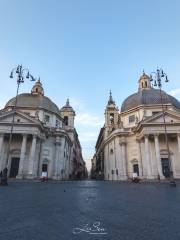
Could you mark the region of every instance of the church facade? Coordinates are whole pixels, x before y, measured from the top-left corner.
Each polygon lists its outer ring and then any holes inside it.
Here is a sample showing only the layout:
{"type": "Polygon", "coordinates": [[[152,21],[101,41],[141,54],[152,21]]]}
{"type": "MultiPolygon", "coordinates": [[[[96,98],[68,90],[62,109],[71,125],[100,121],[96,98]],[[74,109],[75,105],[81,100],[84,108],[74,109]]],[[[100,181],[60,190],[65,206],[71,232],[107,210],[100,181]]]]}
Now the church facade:
{"type": "Polygon", "coordinates": [[[9,100],[5,106],[0,112],[0,171],[6,167],[8,168],[8,178],[27,178],[32,179],[40,177],[43,171],[47,172],[49,178],[60,180],[83,178],[86,171],[86,167],[82,155],[82,150],[74,124],[75,112],[67,99],[65,106],[60,109],[49,98],[44,95],[44,90],[41,81],[37,80],[30,93],[19,94],[16,98],[9,100]],[[14,107],[17,99],[16,109],[14,112],[14,107]],[[13,129],[12,128],[12,122],[14,122],[13,129]]]}
{"type": "Polygon", "coordinates": [[[137,173],[140,179],[162,179],[169,178],[172,172],[174,178],[180,179],[180,102],[173,97],[162,91],[162,96],[159,89],[154,89],[151,85],[149,76],[143,73],[138,82],[139,86],[138,91],[127,98],[123,103],[120,112],[113,99],[111,93],[105,111],[105,124],[101,129],[96,144],[96,151],[92,161],[94,170],[96,173],[96,178],[99,178],[107,180],[126,180],[132,178],[133,173],[137,173]],[[168,144],[167,146],[166,135],[168,140],[168,144]],[[167,134],[165,134],[165,126],[166,128],[167,134]],[[162,102],[163,106],[164,111],[162,111],[162,102]]]}

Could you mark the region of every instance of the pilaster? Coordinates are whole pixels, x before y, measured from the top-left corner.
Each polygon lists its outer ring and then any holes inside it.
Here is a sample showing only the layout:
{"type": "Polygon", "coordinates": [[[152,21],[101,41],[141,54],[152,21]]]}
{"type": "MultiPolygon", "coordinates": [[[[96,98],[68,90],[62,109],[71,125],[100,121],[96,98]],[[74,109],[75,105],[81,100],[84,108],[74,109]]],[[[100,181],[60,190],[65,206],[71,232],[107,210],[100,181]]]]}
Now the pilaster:
{"type": "Polygon", "coordinates": [[[19,167],[18,174],[16,178],[20,178],[19,179],[23,178],[23,167],[25,159],[26,153],[27,137],[27,135],[25,134],[23,134],[23,138],[21,148],[20,158],[19,167]]]}
{"type": "Polygon", "coordinates": [[[2,152],[3,148],[4,138],[4,134],[1,133],[0,136],[0,171],[4,169],[2,169],[3,167],[3,161],[2,154],[3,150],[2,152]]]}
{"type": "Polygon", "coordinates": [[[149,149],[149,135],[144,135],[145,143],[145,157],[146,161],[147,175],[147,179],[152,179],[152,175],[151,171],[152,173],[151,168],[150,156],[149,149]]]}
{"type": "Polygon", "coordinates": [[[157,166],[158,172],[160,179],[164,179],[164,176],[162,171],[162,167],[160,155],[159,139],[159,138],[158,134],[156,134],[154,135],[155,145],[155,150],[156,156],[157,166]]]}
{"type": "Polygon", "coordinates": [[[127,168],[126,153],[126,144],[125,139],[121,139],[120,143],[121,149],[122,166],[122,171],[123,169],[121,179],[123,180],[127,180],[127,168]]]}
{"type": "Polygon", "coordinates": [[[36,158],[35,155],[36,149],[37,135],[33,135],[32,143],[30,153],[29,165],[28,170],[28,178],[34,178],[35,174],[34,170],[36,158]]]}

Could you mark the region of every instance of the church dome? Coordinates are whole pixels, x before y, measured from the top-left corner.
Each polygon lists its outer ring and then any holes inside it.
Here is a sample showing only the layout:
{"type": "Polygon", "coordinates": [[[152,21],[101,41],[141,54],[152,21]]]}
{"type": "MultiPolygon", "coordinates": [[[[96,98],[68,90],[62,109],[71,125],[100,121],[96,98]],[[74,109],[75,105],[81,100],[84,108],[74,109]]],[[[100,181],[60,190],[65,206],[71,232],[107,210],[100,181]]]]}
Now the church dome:
{"type": "MultiPolygon", "coordinates": [[[[135,93],[126,98],[122,104],[121,108],[121,112],[124,112],[141,105],[152,105],[161,104],[161,99],[160,90],[158,89],[153,89],[151,86],[149,76],[147,75],[143,72],[143,73],[139,80],[139,88],[138,92],[135,93]]],[[[180,103],[177,99],[172,96],[167,94],[167,93],[162,90],[162,98],[163,104],[170,104],[180,110],[180,103]]]]}
{"type": "MultiPolygon", "coordinates": [[[[51,101],[48,97],[44,96],[44,91],[41,84],[40,80],[41,79],[37,80],[31,91],[31,93],[27,93],[19,94],[17,97],[17,107],[22,108],[27,108],[42,109],[58,114],[59,114],[59,110],[56,104],[51,101]]],[[[16,104],[15,103],[16,98],[15,97],[11,99],[6,103],[5,108],[12,107],[16,104]]]]}
{"type": "MultiPolygon", "coordinates": [[[[131,95],[127,98],[124,101],[121,107],[121,112],[124,112],[141,105],[146,105],[161,104],[161,101],[160,90],[151,88],[153,89],[143,89],[142,91],[138,91],[138,92],[131,95]]],[[[175,98],[162,91],[162,96],[163,104],[171,104],[175,107],[180,110],[180,102],[175,98]]]]}
{"type": "MultiPolygon", "coordinates": [[[[34,108],[45,109],[45,110],[53,112],[59,114],[59,110],[55,103],[52,102],[48,97],[40,95],[35,95],[28,93],[24,93],[19,95],[18,94],[17,101],[17,107],[26,108],[34,108]]],[[[5,106],[5,108],[14,106],[15,104],[15,97],[10,100],[9,100],[5,106]]]]}

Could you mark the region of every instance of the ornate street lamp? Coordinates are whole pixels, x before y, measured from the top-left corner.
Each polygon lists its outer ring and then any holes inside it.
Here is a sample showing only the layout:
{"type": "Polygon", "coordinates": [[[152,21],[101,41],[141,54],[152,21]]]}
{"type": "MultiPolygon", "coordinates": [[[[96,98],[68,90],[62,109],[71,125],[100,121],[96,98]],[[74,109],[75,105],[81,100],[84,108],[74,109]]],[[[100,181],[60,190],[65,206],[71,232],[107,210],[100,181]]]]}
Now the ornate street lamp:
{"type": "Polygon", "coordinates": [[[27,68],[23,68],[22,65],[18,65],[17,67],[12,69],[10,76],[10,78],[14,78],[14,75],[17,75],[17,88],[16,92],[15,103],[13,109],[13,116],[11,126],[10,132],[10,136],[7,150],[6,163],[6,167],[8,167],[8,163],[10,151],[10,147],[11,145],[13,132],[15,117],[16,110],[17,104],[17,99],[19,91],[20,84],[23,83],[24,83],[25,78],[28,79],[30,79],[30,81],[35,81],[35,78],[30,74],[28,69],[27,68]]]}
{"type": "Polygon", "coordinates": [[[150,75],[150,81],[153,82],[153,86],[158,87],[159,89],[161,100],[161,104],[162,110],[163,120],[165,135],[166,146],[168,154],[168,159],[170,171],[170,185],[172,186],[176,186],[176,183],[174,179],[173,174],[172,166],[170,152],[168,139],[167,130],[165,115],[163,100],[162,93],[162,82],[164,81],[165,83],[169,82],[167,75],[162,69],[159,69],[157,68],[156,72],[152,72],[150,75]]]}

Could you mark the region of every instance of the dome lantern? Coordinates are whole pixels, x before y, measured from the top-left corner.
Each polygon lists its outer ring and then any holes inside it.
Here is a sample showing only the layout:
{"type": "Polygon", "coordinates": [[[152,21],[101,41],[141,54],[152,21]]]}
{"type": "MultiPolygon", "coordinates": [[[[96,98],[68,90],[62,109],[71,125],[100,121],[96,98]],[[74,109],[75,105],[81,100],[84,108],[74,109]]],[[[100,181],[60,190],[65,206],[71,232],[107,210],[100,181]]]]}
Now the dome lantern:
{"type": "Polygon", "coordinates": [[[40,77],[35,83],[31,91],[31,94],[36,95],[40,95],[44,96],[44,90],[42,86],[42,84],[40,80],[40,77]]]}
{"type": "Polygon", "coordinates": [[[151,89],[152,87],[151,86],[150,77],[146,74],[145,73],[143,69],[143,74],[141,76],[139,80],[139,90],[147,89],[151,89]]]}

